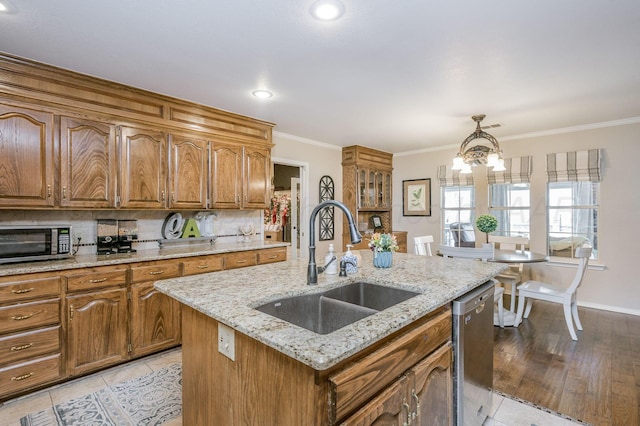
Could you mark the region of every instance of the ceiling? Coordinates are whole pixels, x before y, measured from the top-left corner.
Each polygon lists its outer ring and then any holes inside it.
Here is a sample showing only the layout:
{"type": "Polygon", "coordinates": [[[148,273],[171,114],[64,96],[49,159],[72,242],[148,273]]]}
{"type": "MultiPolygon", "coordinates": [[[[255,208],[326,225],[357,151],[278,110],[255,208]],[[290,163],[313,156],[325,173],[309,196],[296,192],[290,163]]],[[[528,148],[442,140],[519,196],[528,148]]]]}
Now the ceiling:
{"type": "Polygon", "coordinates": [[[531,133],[617,121],[640,121],[640,0],[485,0],[430,1],[426,0],[342,0],[347,10],[337,22],[317,22],[308,11],[313,0],[193,0],[186,2],[147,0],[64,0],[10,0],[9,13],[0,14],[0,51],[156,92],[276,123],[275,131],[339,146],[359,144],[395,153],[457,145],[476,127],[470,115],[481,113],[488,115],[483,124],[503,124],[489,131],[501,141],[531,133]],[[250,92],[263,87],[275,94],[268,100],[255,99],[250,92]]]}

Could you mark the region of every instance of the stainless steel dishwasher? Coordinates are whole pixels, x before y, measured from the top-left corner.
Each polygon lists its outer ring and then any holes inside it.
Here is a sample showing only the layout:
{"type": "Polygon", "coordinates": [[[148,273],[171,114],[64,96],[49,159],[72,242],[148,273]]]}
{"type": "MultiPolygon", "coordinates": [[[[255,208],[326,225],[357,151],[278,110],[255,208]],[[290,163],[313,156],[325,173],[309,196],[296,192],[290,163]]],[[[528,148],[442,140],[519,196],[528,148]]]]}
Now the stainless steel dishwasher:
{"type": "Polygon", "coordinates": [[[453,302],[453,334],[454,356],[454,412],[455,424],[459,426],[481,426],[491,410],[493,387],[493,303],[495,288],[494,282],[489,281],[461,297],[453,302]]]}

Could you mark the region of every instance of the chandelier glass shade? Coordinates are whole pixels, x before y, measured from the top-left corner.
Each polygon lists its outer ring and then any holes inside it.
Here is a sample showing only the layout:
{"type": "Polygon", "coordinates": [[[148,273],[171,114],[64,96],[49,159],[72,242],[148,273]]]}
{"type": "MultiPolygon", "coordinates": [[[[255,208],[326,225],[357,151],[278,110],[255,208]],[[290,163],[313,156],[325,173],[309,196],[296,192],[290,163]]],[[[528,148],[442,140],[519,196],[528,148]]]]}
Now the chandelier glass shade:
{"type": "Polygon", "coordinates": [[[478,165],[485,165],[493,168],[493,171],[504,171],[505,168],[501,150],[497,140],[491,135],[481,129],[480,122],[485,118],[484,114],[472,116],[472,119],[477,123],[476,130],[465,139],[461,144],[459,152],[453,160],[453,165],[452,170],[460,170],[460,173],[472,173],[471,167],[478,165]],[[483,139],[488,142],[478,143],[477,139],[483,139]],[[474,140],[478,144],[468,147],[474,140]]]}

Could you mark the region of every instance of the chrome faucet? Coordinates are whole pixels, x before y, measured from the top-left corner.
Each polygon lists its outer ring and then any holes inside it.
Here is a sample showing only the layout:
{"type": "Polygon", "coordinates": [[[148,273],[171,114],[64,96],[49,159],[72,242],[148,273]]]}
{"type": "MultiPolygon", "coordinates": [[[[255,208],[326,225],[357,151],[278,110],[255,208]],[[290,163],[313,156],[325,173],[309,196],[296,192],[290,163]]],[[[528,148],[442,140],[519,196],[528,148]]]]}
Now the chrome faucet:
{"type": "Polygon", "coordinates": [[[352,214],[344,204],[335,200],[326,200],[316,206],[313,210],[310,216],[309,231],[309,259],[307,275],[307,285],[316,285],[319,271],[323,273],[324,269],[317,268],[315,258],[315,229],[314,225],[316,217],[320,210],[328,206],[334,206],[340,208],[346,216],[348,221],[350,236],[352,244],[357,244],[363,239],[356,227],[352,214]]]}

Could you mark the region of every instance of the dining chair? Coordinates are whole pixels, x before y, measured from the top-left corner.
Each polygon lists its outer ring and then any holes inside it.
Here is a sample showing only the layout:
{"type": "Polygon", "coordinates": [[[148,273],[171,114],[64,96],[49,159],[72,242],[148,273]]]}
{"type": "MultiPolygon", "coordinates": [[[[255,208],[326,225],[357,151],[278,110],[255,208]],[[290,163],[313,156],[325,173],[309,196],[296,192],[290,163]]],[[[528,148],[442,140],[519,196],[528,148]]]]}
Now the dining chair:
{"type": "MultiPolygon", "coordinates": [[[[509,269],[496,276],[496,279],[505,285],[511,285],[511,290],[510,292],[511,298],[510,310],[515,313],[516,295],[516,288],[522,281],[524,267],[522,263],[517,263],[515,264],[510,264],[509,269]]],[[[490,235],[488,239],[489,243],[493,243],[495,248],[505,250],[517,250],[524,251],[526,246],[529,245],[529,238],[523,237],[509,237],[490,235]]]]}
{"type": "MultiPolygon", "coordinates": [[[[460,247],[455,247],[443,245],[439,245],[439,251],[443,256],[445,258],[458,258],[479,259],[485,262],[494,257],[494,247],[491,245],[484,245],[480,248],[460,247]]],[[[498,312],[498,323],[501,328],[504,328],[504,311],[503,300],[504,288],[498,285],[500,283],[496,280],[492,279],[496,285],[495,287],[494,302],[497,306],[498,312]]]]}
{"type": "Polygon", "coordinates": [[[577,290],[581,284],[585,275],[590,257],[592,253],[592,247],[588,246],[585,246],[576,248],[575,257],[579,259],[579,262],[575,277],[568,288],[553,284],[536,281],[527,281],[518,287],[519,300],[518,301],[518,309],[515,321],[514,326],[518,327],[523,318],[528,318],[532,307],[533,300],[536,299],[557,303],[563,305],[564,315],[569,332],[573,340],[578,340],[573,324],[574,320],[578,330],[583,330],[578,314],[577,307],[577,290]]]}
{"type": "Polygon", "coordinates": [[[420,255],[432,256],[431,243],[434,243],[434,239],[432,235],[426,235],[424,236],[414,237],[414,250],[415,254],[420,255]]]}

